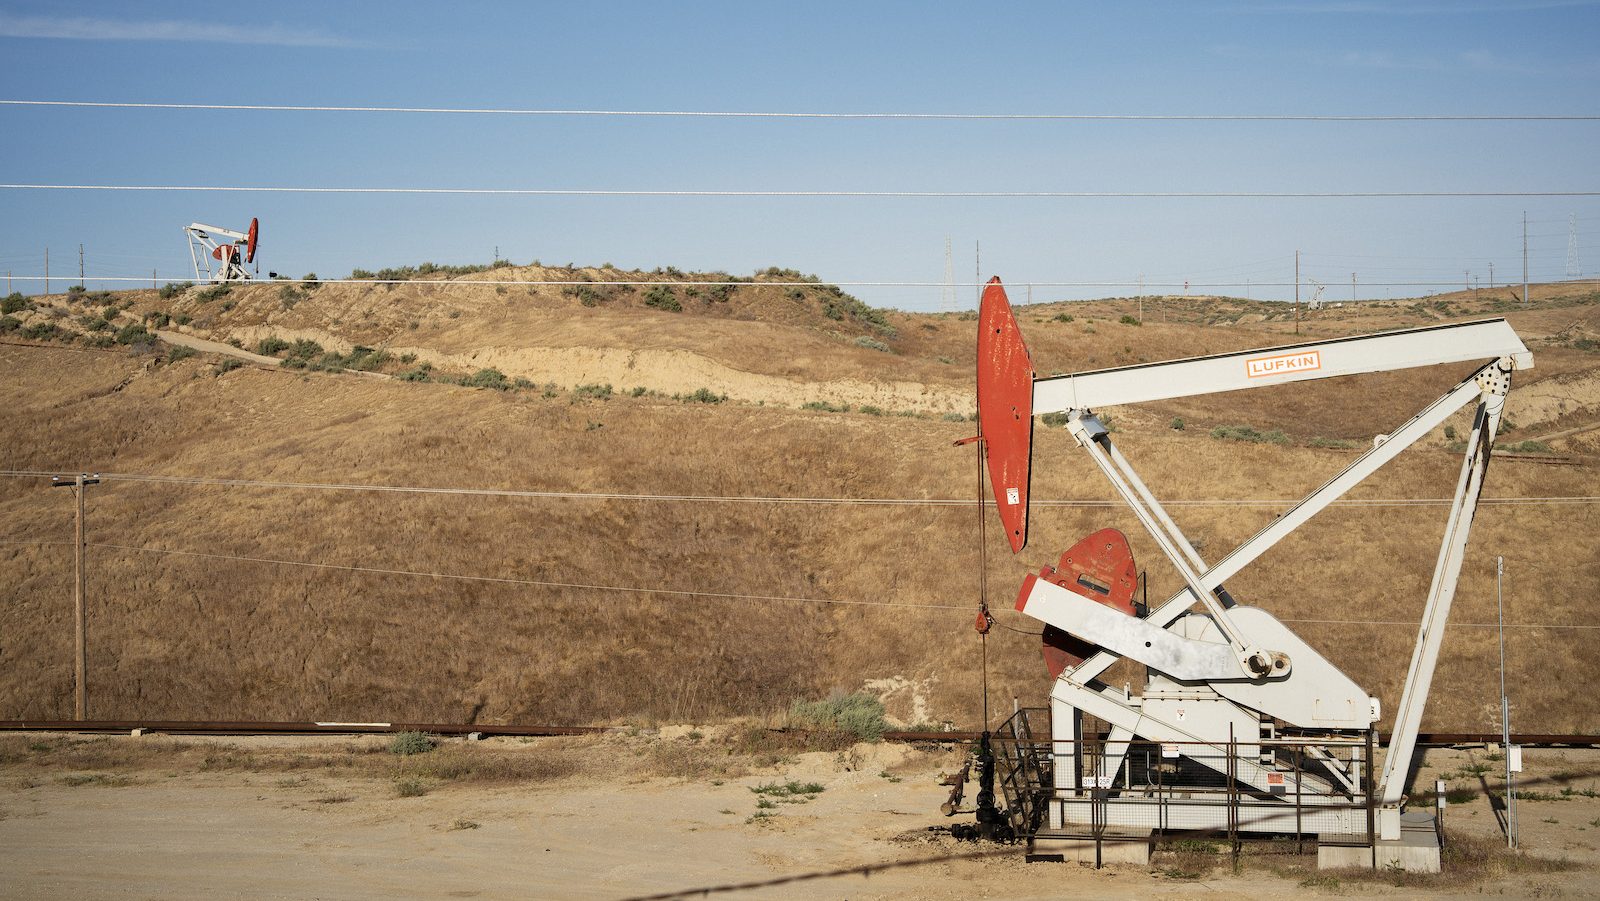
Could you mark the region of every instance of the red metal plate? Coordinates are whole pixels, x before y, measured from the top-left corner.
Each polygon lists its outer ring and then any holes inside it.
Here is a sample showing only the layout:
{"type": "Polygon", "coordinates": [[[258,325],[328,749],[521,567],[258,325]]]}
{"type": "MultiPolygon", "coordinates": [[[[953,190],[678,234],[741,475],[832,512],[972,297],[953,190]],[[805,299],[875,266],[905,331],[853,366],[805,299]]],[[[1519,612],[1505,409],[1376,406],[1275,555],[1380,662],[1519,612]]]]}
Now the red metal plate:
{"type": "Polygon", "coordinates": [[[259,226],[258,219],[253,217],[247,233],[246,262],[253,262],[257,250],[259,226]]]}
{"type": "Polygon", "coordinates": [[[991,278],[982,296],[979,315],[977,390],[980,431],[984,439],[988,471],[1000,518],[1013,553],[1019,552],[1027,542],[1029,480],[1031,466],[1033,365],[999,277],[991,278]]]}
{"type": "MultiPolygon", "coordinates": [[[[1129,615],[1135,615],[1134,597],[1138,582],[1138,573],[1130,547],[1124,533],[1107,527],[1088,536],[1063,553],[1055,568],[1045,567],[1038,577],[1129,615]]],[[[1067,667],[1080,664],[1099,649],[1096,645],[1047,624],[1043,634],[1043,657],[1052,677],[1059,677],[1067,667]]],[[[1024,591],[1030,586],[1034,577],[1030,575],[1024,591]]],[[[1019,605],[1026,595],[1019,595],[1019,605]]]]}

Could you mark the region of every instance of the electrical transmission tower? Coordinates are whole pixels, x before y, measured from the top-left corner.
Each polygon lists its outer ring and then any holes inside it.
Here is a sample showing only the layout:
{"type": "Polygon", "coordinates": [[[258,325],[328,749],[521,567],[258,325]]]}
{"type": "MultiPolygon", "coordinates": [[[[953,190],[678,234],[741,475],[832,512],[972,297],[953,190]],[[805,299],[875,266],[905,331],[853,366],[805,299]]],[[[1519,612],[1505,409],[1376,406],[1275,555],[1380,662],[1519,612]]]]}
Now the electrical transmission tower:
{"type": "Polygon", "coordinates": [[[957,308],[956,291],[954,280],[953,259],[951,240],[948,236],[945,243],[944,282],[942,287],[939,308],[941,313],[955,312],[957,308]]]}
{"type": "Polygon", "coordinates": [[[1577,222],[1576,214],[1572,212],[1569,216],[1569,238],[1567,254],[1566,275],[1570,278],[1576,278],[1582,275],[1578,249],[1577,222]]]}

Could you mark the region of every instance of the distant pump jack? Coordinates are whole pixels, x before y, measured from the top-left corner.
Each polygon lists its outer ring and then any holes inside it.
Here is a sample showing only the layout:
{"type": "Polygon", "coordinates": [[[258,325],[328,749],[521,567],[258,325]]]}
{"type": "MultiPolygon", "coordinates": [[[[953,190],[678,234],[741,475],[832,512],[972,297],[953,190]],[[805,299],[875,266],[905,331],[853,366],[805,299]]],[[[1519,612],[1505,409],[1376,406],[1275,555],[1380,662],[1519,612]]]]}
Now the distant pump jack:
{"type": "Polygon", "coordinates": [[[245,233],[195,222],[183,228],[188,239],[196,281],[212,282],[216,283],[247,280],[252,277],[245,265],[255,262],[259,237],[259,220],[253,217],[245,233]],[[227,241],[218,241],[219,236],[227,241]]]}

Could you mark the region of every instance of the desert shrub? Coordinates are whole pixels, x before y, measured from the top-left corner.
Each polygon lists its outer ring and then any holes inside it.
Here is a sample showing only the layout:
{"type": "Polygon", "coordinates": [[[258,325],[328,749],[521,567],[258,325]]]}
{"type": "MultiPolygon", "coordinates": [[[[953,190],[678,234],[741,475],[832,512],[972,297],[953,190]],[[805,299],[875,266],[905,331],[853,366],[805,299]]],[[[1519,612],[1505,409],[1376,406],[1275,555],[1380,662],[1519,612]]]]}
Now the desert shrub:
{"type": "Polygon", "coordinates": [[[613,394],[613,389],[610,383],[604,384],[590,384],[580,385],[573,389],[574,396],[580,398],[609,399],[613,394]]]}
{"type": "Polygon", "coordinates": [[[1136,326],[1140,326],[1143,324],[1134,316],[1129,314],[1125,314],[1120,317],[1119,322],[1122,324],[1136,326]]]}
{"type": "Polygon", "coordinates": [[[1309,446],[1316,448],[1339,449],[1350,449],[1356,447],[1357,443],[1351,440],[1327,438],[1319,436],[1315,436],[1308,442],[1309,446]]]}
{"type": "Polygon", "coordinates": [[[202,303],[226,297],[232,291],[231,286],[226,283],[219,283],[209,288],[203,289],[195,294],[195,299],[202,303]]]}
{"type": "Polygon", "coordinates": [[[671,286],[659,285],[648,291],[644,302],[646,306],[673,312],[682,312],[682,306],[678,300],[671,286]]]}
{"type": "Polygon", "coordinates": [[[309,272],[301,279],[301,288],[308,292],[320,287],[320,283],[317,274],[313,272],[309,272]]]}
{"type": "Polygon", "coordinates": [[[187,325],[192,321],[192,317],[187,314],[179,314],[173,321],[179,326],[187,325]]]}
{"type": "Polygon", "coordinates": [[[254,350],[259,354],[267,356],[274,356],[286,350],[292,346],[290,342],[275,335],[261,339],[254,350]]]}
{"type": "Polygon", "coordinates": [[[325,349],[317,342],[307,339],[298,339],[286,350],[289,358],[305,361],[323,354],[325,349]]]}
{"type": "Polygon", "coordinates": [[[496,368],[484,368],[462,380],[462,384],[467,387],[486,388],[497,390],[505,390],[509,389],[509,383],[505,375],[496,368]]]}
{"type": "Polygon", "coordinates": [[[865,348],[887,353],[893,353],[892,349],[884,342],[865,336],[859,336],[853,340],[856,345],[865,348]]]}
{"type": "Polygon", "coordinates": [[[388,748],[389,753],[401,756],[408,756],[426,753],[432,751],[436,746],[435,740],[427,733],[419,731],[404,731],[395,734],[388,748]]]}
{"type": "Polygon", "coordinates": [[[725,402],[729,397],[725,394],[717,394],[703,387],[698,389],[694,392],[683,396],[682,401],[695,403],[718,404],[725,402]]]}
{"type": "Polygon", "coordinates": [[[797,725],[836,731],[849,734],[862,741],[878,742],[886,728],[884,706],[878,698],[869,694],[857,693],[853,694],[836,694],[825,700],[812,702],[796,701],[790,706],[789,717],[791,722],[797,725]]]}
{"type": "Polygon", "coordinates": [[[118,344],[130,345],[140,343],[148,343],[154,340],[153,336],[148,332],[142,324],[136,323],[130,323],[117,331],[115,339],[118,344]]]}
{"type": "Polygon", "coordinates": [[[1267,443],[1285,445],[1289,443],[1287,436],[1280,430],[1274,430],[1263,432],[1247,425],[1219,426],[1211,430],[1210,434],[1213,439],[1239,441],[1249,443],[1267,443]]]}
{"type": "Polygon", "coordinates": [[[153,328],[166,328],[171,322],[171,318],[169,314],[159,311],[155,311],[146,314],[145,319],[153,328]]]}
{"type": "Polygon", "coordinates": [[[98,332],[110,330],[112,325],[104,318],[97,315],[86,314],[78,318],[78,322],[87,332],[98,332]]]}
{"type": "Polygon", "coordinates": [[[954,412],[947,412],[941,416],[941,421],[952,422],[965,422],[967,417],[960,413],[954,412]]]}
{"type": "Polygon", "coordinates": [[[82,301],[87,293],[86,288],[82,285],[72,285],[67,289],[66,296],[67,300],[73,302],[82,301]]]}
{"type": "Polygon", "coordinates": [[[404,381],[413,382],[426,382],[430,380],[431,374],[431,364],[424,363],[411,369],[405,370],[397,374],[397,378],[404,381]]]}
{"type": "Polygon", "coordinates": [[[373,272],[359,268],[354,268],[351,273],[350,278],[360,280],[370,280],[377,277],[373,272]]]}
{"type": "Polygon", "coordinates": [[[26,339],[39,341],[52,340],[64,333],[53,323],[43,322],[36,322],[23,327],[20,332],[21,336],[26,339]]]}
{"type": "Polygon", "coordinates": [[[848,404],[836,405],[823,401],[814,401],[803,404],[800,409],[826,412],[841,413],[849,412],[851,408],[848,404]]]}
{"type": "Polygon", "coordinates": [[[1172,430],[1181,431],[1185,429],[1185,421],[1180,417],[1173,417],[1169,425],[1172,430]]]}
{"type": "Polygon", "coordinates": [[[1068,414],[1060,412],[1051,412],[1040,415],[1041,422],[1048,427],[1064,427],[1070,419],[1068,414]]]}
{"type": "Polygon", "coordinates": [[[291,285],[285,284],[280,286],[277,295],[280,301],[282,308],[287,310],[293,307],[295,303],[304,298],[304,294],[291,285]]]}
{"type": "Polygon", "coordinates": [[[0,314],[10,314],[21,311],[28,307],[28,302],[25,296],[19,292],[13,292],[4,298],[0,303],[0,314]]]}
{"type": "Polygon", "coordinates": [[[159,289],[158,294],[161,299],[171,299],[184,293],[193,287],[193,282],[187,282],[175,283],[169,282],[159,289]]]}
{"type": "Polygon", "coordinates": [[[1533,440],[1527,440],[1517,443],[1498,445],[1497,449],[1510,452],[1531,453],[1552,453],[1552,448],[1544,442],[1533,440]]]}
{"type": "Polygon", "coordinates": [[[175,345],[170,348],[165,362],[174,363],[187,358],[195,356],[197,352],[192,348],[179,345],[175,345]]]}
{"type": "Polygon", "coordinates": [[[426,783],[422,780],[414,777],[405,777],[396,780],[396,796],[401,798],[418,797],[425,795],[428,790],[426,783]]]}
{"type": "Polygon", "coordinates": [[[1069,323],[1074,321],[1074,316],[1063,313],[1059,313],[1051,319],[1057,322],[1069,323]]]}
{"type": "Polygon", "coordinates": [[[0,334],[8,334],[16,331],[21,328],[21,321],[12,316],[7,315],[0,318],[0,334]]]}
{"type": "Polygon", "coordinates": [[[230,357],[223,360],[217,364],[215,374],[219,376],[235,369],[239,368],[243,365],[241,361],[235,358],[230,357]]]}

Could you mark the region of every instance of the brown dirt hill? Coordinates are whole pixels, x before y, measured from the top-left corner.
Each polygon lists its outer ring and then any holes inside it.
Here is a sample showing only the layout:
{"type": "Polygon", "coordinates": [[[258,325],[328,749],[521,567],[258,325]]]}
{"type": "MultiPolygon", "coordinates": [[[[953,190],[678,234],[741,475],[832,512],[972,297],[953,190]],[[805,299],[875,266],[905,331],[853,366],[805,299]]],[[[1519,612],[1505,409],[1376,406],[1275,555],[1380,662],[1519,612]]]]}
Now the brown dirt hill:
{"type": "MultiPolygon", "coordinates": [[[[980,659],[969,612],[978,588],[974,507],[480,496],[190,485],[111,478],[90,493],[91,714],[98,717],[595,722],[771,714],[801,699],[880,680],[902,720],[922,701],[929,717],[974,724],[980,659]],[[885,607],[764,600],[777,597],[881,602],[885,607]]],[[[409,348],[474,365],[522,366],[542,387],[497,391],[251,366],[223,372],[217,361],[28,342],[0,344],[0,459],[5,469],[228,477],[252,480],[703,496],[859,498],[972,498],[973,452],[949,446],[974,428],[938,415],[971,409],[972,323],[959,316],[888,314],[890,353],[855,344],[871,326],[836,327],[819,306],[787,323],[599,304],[517,288],[324,286],[286,306],[279,285],[258,285],[209,301],[136,292],[114,298],[131,312],[190,316],[193,332],[220,339],[306,331],[347,346],[409,348]],[[605,398],[568,390],[606,373],[537,378],[572,365],[561,350],[636,355],[613,385],[657,392],[605,398]],[[671,372],[672,353],[716,363],[743,394],[671,372]],[[858,406],[884,397],[880,414],[796,409],[810,398],[858,406]],[[667,395],[703,386],[735,396],[727,403],[687,403],[667,395]]],[[[1494,622],[1493,556],[1507,557],[1512,691],[1520,728],[1544,731],[1600,730],[1600,711],[1590,698],[1592,603],[1600,583],[1595,504],[1485,506],[1481,512],[1427,723],[1431,728],[1488,728],[1498,684],[1494,622]]],[[[1110,411],[1122,445],[1160,497],[1176,500],[1295,498],[1343,466],[1358,450],[1314,445],[1365,441],[1403,421],[1462,374],[1438,371],[1361,378],[1110,411]],[[1209,428],[1245,424],[1289,433],[1284,446],[1216,440],[1209,428]]],[[[1234,594],[1293,620],[1308,640],[1394,707],[1419,611],[1446,511],[1426,505],[1333,508],[1232,583],[1234,594]]],[[[71,704],[71,547],[71,520],[69,499],[37,479],[0,478],[0,718],[68,716],[71,704]]],[[[1556,285],[1508,315],[1535,352],[1538,366],[1512,392],[1510,441],[1546,440],[1567,466],[1508,456],[1495,461],[1487,494],[1498,497],[1600,496],[1594,427],[1600,423],[1600,309],[1594,294],[1556,285]]],[[[1064,371],[1292,341],[1281,306],[1171,300],[1130,326],[1131,300],[1027,307],[1020,314],[1040,371],[1064,371]]],[[[1003,628],[990,635],[991,684],[997,696],[1040,702],[1047,689],[1031,621],[1009,611],[1014,586],[1084,534],[1107,524],[1126,530],[1157,595],[1177,584],[1135,522],[1114,508],[1039,506],[1030,548],[1014,559],[990,528],[988,585],[1003,628]]],[[[1300,324],[1309,336],[1344,334],[1493,313],[1493,299],[1444,298],[1319,312],[1300,324]]],[[[1441,433],[1369,481],[1356,497],[1425,499],[1448,496],[1459,464],[1441,433]]],[[[1034,497],[1101,501],[1112,496],[1060,429],[1039,428],[1034,497]]],[[[1174,514],[1212,560],[1268,522],[1282,506],[1176,506],[1174,514]]]]}

